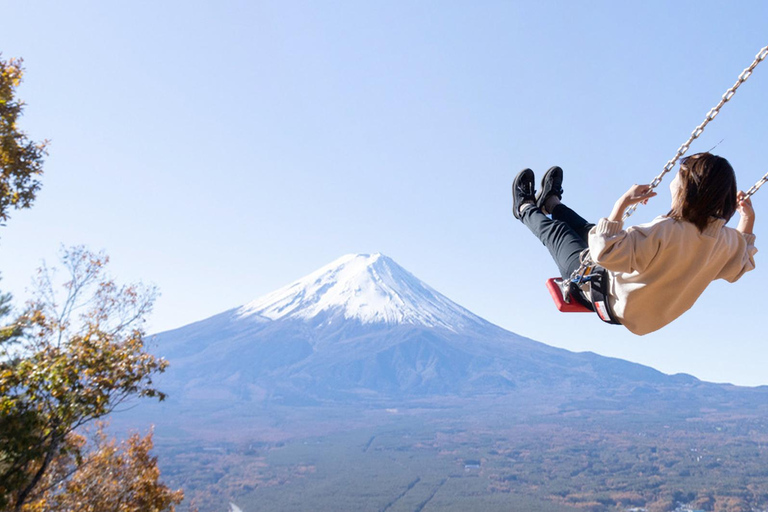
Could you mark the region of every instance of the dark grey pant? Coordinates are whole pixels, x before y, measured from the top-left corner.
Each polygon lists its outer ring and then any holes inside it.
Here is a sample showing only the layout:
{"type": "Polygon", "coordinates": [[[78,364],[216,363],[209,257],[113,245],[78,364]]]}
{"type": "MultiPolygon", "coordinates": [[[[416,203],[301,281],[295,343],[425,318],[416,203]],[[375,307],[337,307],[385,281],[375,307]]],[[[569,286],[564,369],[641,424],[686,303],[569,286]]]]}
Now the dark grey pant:
{"type": "MultiPolygon", "coordinates": [[[[551,218],[546,215],[537,207],[529,207],[522,212],[521,220],[530,230],[547,248],[558,268],[563,279],[568,279],[574,271],[580,267],[580,253],[588,247],[587,239],[589,231],[595,225],[588,222],[567,206],[560,204],[553,209],[551,218]]],[[[590,302],[579,293],[578,296],[588,303],[590,302]]],[[[572,291],[576,288],[574,284],[572,291]]]]}

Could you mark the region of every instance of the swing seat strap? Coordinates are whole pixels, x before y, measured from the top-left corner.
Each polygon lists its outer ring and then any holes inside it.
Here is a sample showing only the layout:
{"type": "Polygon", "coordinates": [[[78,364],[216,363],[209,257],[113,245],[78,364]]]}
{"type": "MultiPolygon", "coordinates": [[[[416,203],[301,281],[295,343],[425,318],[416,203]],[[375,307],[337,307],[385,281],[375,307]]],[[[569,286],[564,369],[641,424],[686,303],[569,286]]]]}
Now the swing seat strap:
{"type": "Polygon", "coordinates": [[[607,323],[617,325],[622,325],[617,319],[609,303],[608,297],[609,295],[609,279],[608,272],[602,268],[598,268],[594,270],[589,282],[590,284],[590,290],[589,294],[595,311],[601,320],[607,323]]]}

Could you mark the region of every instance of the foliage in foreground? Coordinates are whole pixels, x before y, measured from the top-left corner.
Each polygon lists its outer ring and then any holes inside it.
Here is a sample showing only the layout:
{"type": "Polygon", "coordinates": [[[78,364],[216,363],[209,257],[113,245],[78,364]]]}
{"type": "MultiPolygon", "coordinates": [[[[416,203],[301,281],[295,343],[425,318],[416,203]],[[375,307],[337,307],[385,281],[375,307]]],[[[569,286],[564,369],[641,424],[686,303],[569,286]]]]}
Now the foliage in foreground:
{"type": "Polygon", "coordinates": [[[43,167],[43,159],[46,154],[46,141],[38,143],[30,141],[24,132],[18,129],[17,121],[23,111],[24,103],[15,97],[16,91],[22,80],[23,74],[23,61],[19,59],[10,59],[6,62],[0,58],[0,225],[8,220],[11,209],[20,209],[30,207],[41,185],[39,180],[43,167]]]}
{"type": "Polygon", "coordinates": [[[125,441],[119,444],[113,439],[109,440],[101,423],[93,436],[92,445],[81,461],[73,453],[82,452],[87,440],[79,434],[71,434],[66,442],[75,449],[56,459],[41,484],[42,491],[33,501],[22,508],[23,512],[43,512],[51,510],[62,511],[99,512],[108,510],[116,512],[156,512],[171,510],[183,500],[183,492],[171,490],[159,481],[160,472],[157,466],[157,459],[150,454],[153,447],[152,433],[143,436],[134,433],[125,441]]]}
{"type": "MultiPolygon", "coordinates": [[[[23,506],[49,490],[41,485],[44,481],[50,486],[51,468],[64,460],[73,461],[75,470],[89,458],[84,455],[84,444],[72,436],[77,429],[108,414],[127,399],[133,397],[165,397],[153,384],[153,376],[166,368],[167,362],[145,351],[143,324],[156,296],[155,289],[137,285],[120,286],[104,272],[109,259],[103,254],[94,254],[81,246],[63,251],[62,262],[69,275],[61,295],[55,285],[55,270],[44,267],[38,272],[35,298],[29,302],[24,312],[0,332],[0,509],[21,511],[23,506]]],[[[59,475],[64,480],[76,481],[77,473],[66,472],[59,475]]],[[[8,314],[7,296],[4,305],[8,314]]]]}

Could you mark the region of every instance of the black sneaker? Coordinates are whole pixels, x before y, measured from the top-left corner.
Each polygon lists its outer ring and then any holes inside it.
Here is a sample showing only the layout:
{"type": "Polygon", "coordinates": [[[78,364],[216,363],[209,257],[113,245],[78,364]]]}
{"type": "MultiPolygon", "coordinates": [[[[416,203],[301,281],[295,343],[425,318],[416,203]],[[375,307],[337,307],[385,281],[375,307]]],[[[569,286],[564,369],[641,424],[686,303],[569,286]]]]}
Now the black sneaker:
{"type": "Polygon", "coordinates": [[[549,197],[554,195],[558,197],[558,199],[562,199],[563,189],[562,190],[563,172],[559,166],[553,166],[543,175],[541,186],[541,190],[536,197],[536,205],[540,210],[544,211],[544,205],[549,197]]]}
{"type": "Polygon", "coordinates": [[[520,207],[527,202],[535,205],[535,177],[532,169],[524,169],[518,174],[514,180],[512,188],[513,202],[513,213],[516,219],[521,219],[520,207]]]}

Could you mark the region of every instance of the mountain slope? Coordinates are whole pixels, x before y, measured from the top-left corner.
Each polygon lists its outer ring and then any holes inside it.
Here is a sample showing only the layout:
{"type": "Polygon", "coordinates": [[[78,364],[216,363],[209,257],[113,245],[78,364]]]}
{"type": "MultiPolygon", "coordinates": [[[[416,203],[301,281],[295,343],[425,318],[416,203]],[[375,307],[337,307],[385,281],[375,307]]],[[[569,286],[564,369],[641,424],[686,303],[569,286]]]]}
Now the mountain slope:
{"type": "Polygon", "coordinates": [[[287,286],[250,303],[202,321],[156,336],[160,353],[172,362],[162,384],[175,400],[228,402],[243,404],[313,404],[418,399],[429,397],[531,396],[566,403],[626,400],[636,403],[672,401],[693,408],[723,400],[735,403],[733,387],[712,385],[684,375],[667,376],[651,368],[589,353],[574,353],[536,342],[499,328],[447,299],[384,255],[348,255],[287,286]]]}

